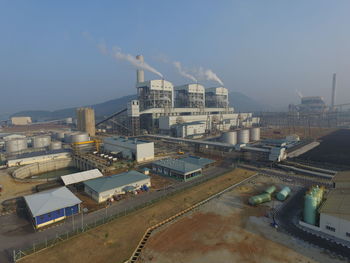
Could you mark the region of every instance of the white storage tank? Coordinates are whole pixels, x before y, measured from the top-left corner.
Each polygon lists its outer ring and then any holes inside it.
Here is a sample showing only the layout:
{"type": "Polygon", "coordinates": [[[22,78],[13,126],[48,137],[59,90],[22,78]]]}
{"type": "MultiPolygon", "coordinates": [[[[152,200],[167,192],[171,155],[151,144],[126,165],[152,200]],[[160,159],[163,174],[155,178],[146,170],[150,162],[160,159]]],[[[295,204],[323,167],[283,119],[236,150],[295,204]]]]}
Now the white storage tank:
{"type": "Polygon", "coordinates": [[[71,143],[83,142],[87,141],[91,140],[90,139],[87,133],[75,133],[77,134],[73,134],[71,138],[71,143]]]}
{"type": "Polygon", "coordinates": [[[17,139],[7,140],[5,143],[6,152],[8,153],[12,153],[21,151],[27,149],[27,138],[19,138],[17,139]]]}
{"type": "Polygon", "coordinates": [[[50,145],[50,150],[57,150],[62,149],[62,142],[60,141],[52,141],[50,145]]]}
{"type": "Polygon", "coordinates": [[[260,127],[253,127],[255,128],[251,128],[250,131],[250,141],[259,141],[260,139],[260,127]]]}
{"type": "Polygon", "coordinates": [[[33,138],[33,147],[35,148],[39,148],[48,147],[50,145],[51,141],[51,137],[49,136],[37,136],[33,138]]]}
{"type": "Polygon", "coordinates": [[[222,142],[234,145],[238,144],[237,143],[237,132],[235,131],[229,131],[222,134],[222,142]]]}
{"type": "Polygon", "coordinates": [[[73,119],[70,117],[69,117],[65,119],[65,123],[68,124],[72,124],[73,123],[73,119]]]}
{"type": "Polygon", "coordinates": [[[239,145],[240,144],[244,144],[249,143],[249,129],[242,129],[238,131],[237,140],[239,145]]]}

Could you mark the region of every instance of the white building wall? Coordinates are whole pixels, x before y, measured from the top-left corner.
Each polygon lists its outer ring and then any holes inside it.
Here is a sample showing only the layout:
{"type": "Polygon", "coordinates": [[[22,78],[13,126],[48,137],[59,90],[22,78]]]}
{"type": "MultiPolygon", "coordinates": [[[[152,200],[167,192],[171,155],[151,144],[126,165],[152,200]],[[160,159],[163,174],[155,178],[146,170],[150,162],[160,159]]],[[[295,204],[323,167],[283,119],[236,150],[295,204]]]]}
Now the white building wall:
{"type": "Polygon", "coordinates": [[[337,217],[337,216],[324,213],[320,213],[320,227],[321,231],[327,234],[332,235],[338,238],[350,241],[350,221],[337,217]],[[328,229],[327,230],[327,226],[335,229],[335,231],[334,232],[328,229]],[[348,232],[348,237],[347,235],[348,232]]]}
{"type": "Polygon", "coordinates": [[[155,143],[152,142],[148,143],[138,144],[137,146],[136,161],[139,162],[151,160],[155,159],[154,158],[154,144],[155,143]]]}

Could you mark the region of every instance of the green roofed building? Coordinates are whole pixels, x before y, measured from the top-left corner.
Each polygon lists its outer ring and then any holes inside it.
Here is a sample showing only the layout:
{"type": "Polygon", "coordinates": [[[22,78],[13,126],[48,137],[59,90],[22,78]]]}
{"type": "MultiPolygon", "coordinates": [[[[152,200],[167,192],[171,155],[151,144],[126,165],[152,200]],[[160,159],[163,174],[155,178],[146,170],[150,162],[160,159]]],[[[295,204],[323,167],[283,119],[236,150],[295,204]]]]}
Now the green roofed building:
{"type": "Polygon", "coordinates": [[[129,191],[140,189],[142,187],[147,186],[148,189],[151,186],[150,177],[142,173],[133,170],[119,174],[117,174],[110,176],[102,177],[90,180],[84,182],[84,191],[93,199],[99,203],[106,201],[107,199],[119,194],[123,194],[129,191]]]}
{"type": "Polygon", "coordinates": [[[179,180],[187,181],[192,179],[198,176],[202,175],[202,166],[200,165],[188,162],[182,159],[178,159],[168,158],[169,159],[164,159],[156,161],[152,163],[152,169],[154,173],[160,174],[166,176],[172,177],[176,179],[181,179],[179,180]]]}

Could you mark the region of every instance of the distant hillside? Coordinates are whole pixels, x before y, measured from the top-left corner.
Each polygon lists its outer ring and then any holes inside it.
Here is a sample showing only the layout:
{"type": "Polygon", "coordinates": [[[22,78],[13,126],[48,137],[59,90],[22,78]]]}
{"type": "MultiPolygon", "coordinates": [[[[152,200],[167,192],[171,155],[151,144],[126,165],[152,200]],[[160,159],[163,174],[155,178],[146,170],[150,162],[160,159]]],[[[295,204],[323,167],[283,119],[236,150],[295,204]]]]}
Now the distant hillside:
{"type": "Polygon", "coordinates": [[[229,100],[230,106],[233,106],[236,112],[254,112],[269,111],[273,111],[274,109],[272,106],[264,104],[255,100],[250,97],[247,96],[242,93],[238,92],[230,92],[229,95],[229,100]]]}
{"type": "MultiPolygon", "coordinates": [[[[274,110],[269,106],[256,101],[253,99],[239,92],[229,92],[229,98],[230,106],[233,106],[237,112],[248,112],[269,111],[274,110]]],[[[127,102],[133,99],[136,99],[136,95],[130,95],[126,96],[101,103],[92,105],[85,105],[94,108],[96,117],[97,120],[101,119],[114,113],[126,107],[127,102]]],[[[35,121],[52,120],[65,118],[70,117],[74,117],[76,108],[69,108],[55,111],[23,111],[16,113],[11,116],[30,116],[35,121]]]]}

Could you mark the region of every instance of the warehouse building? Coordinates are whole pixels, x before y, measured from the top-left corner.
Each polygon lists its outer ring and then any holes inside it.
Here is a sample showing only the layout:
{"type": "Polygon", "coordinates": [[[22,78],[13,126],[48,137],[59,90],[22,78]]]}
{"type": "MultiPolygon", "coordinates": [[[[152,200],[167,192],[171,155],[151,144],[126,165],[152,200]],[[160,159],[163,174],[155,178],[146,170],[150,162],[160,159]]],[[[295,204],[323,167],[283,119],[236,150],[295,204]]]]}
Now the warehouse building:
{"type": "Polygon", "coordinates": [[[152,168],[153,172],[162,175],[171,177],[179,180],[186,181],[190,180],[194,178],[202,175],[202,166],[197,164],[190,163],[180,159],[167,158],[169,159],[164,159],[156,161],[152,163],[152,168]]]}
{"type": "Polygon", "coordinates": [[[28,117],[23,116],[19,117],[11,117],[11,124],[14,125],[27,125],[32,123],[31,117],[28,117]]]}
{"type": "Polygon", "coordinates": [[[334,189],[329,192],[319,210],[320,214],[320,230],[325,233],[350,242],[350,189],[334,189]]]}
{"type": "Polygon", "coordinates": [[[116,154],[120,154],[123,158],[133,160],[140,162],[146,161],[154,159],[154,143],[134,138],[120,137],[108,137],[103,140],[104,146],[104,150],[108,152],[116,154]]]}
{"type": "Polygon", "coordinates": [[[93,199],[99,203],[103,202],[115,195],[124,194],[129,191],[133,191],[141,188],[146,186],[148,189],[151,185],[150,178],[149,176],[133,170],[119,174],[116,174],[111,176],[103,177],[94,179],[84,182],[84,191],[93,199]]]}
{"type": "Polygon", "coordinates": [[[76,214],[80,212],[80,206],[81,200],[77,198],[74,194],[65,187],[61,187],[30,195],[24,197],[29,212],[31,216],[32,222],[35,228],[39,228],[56,222],[62,220],[68,216],[76,214]]]}

